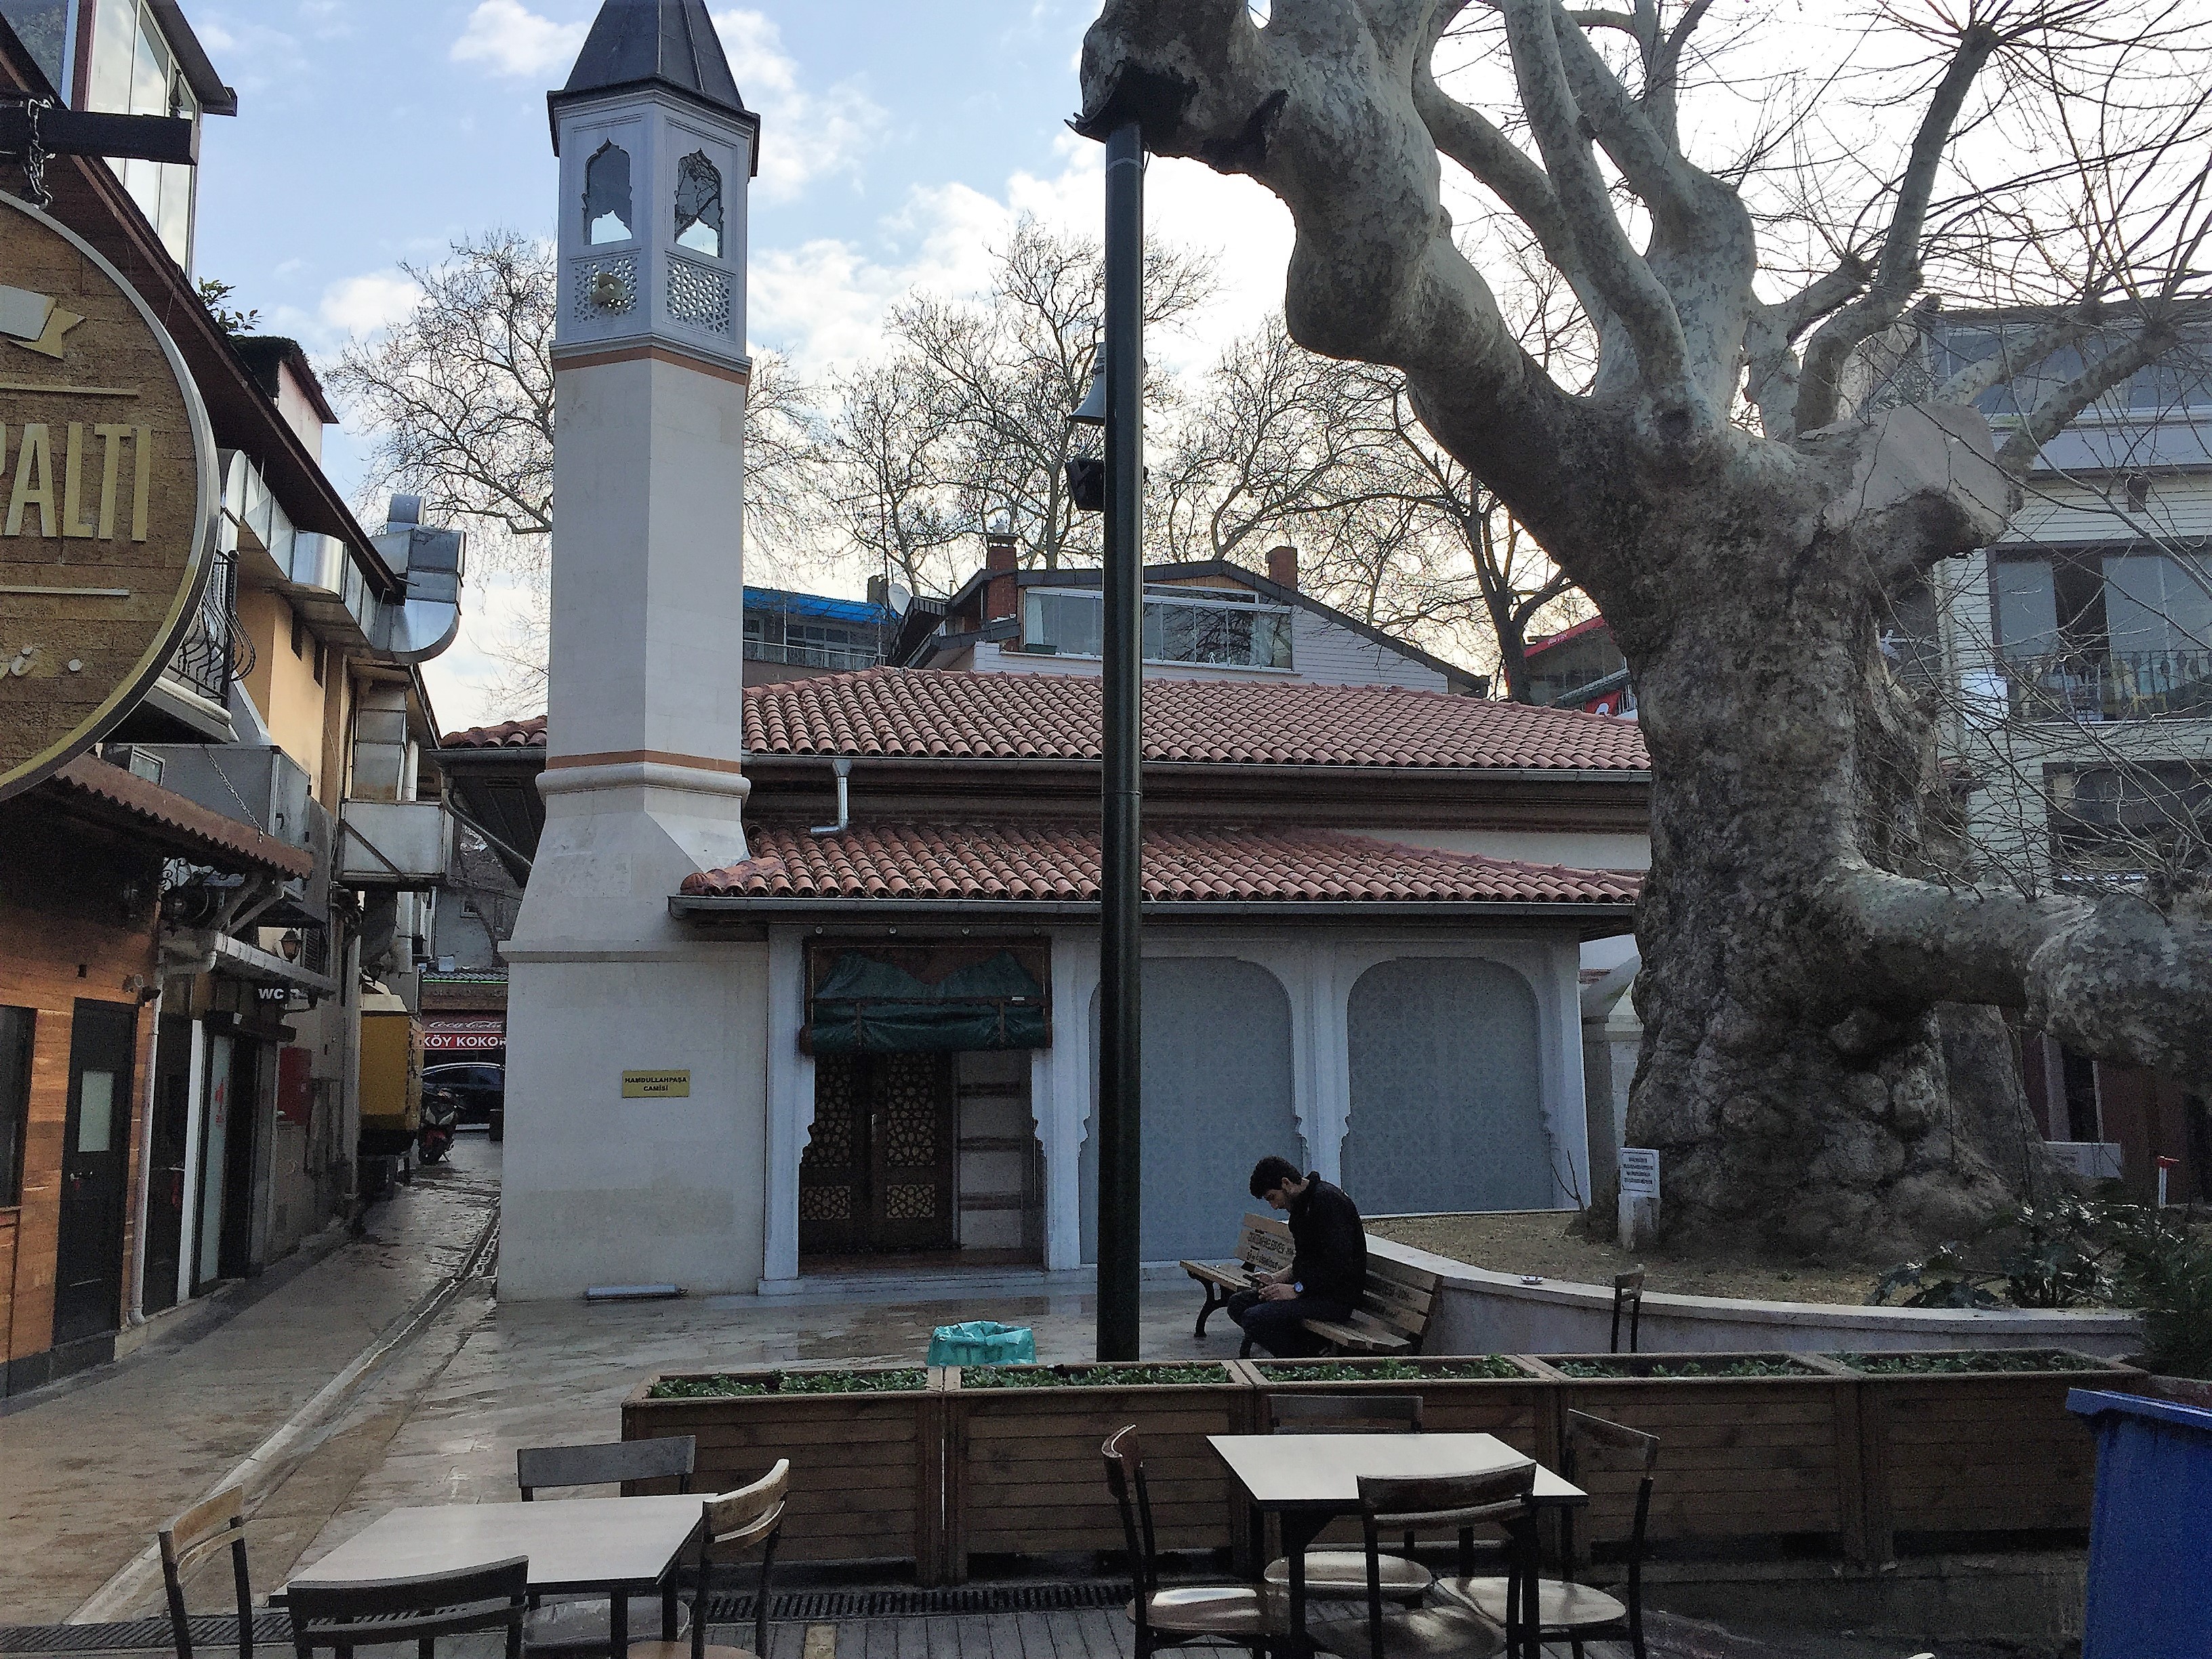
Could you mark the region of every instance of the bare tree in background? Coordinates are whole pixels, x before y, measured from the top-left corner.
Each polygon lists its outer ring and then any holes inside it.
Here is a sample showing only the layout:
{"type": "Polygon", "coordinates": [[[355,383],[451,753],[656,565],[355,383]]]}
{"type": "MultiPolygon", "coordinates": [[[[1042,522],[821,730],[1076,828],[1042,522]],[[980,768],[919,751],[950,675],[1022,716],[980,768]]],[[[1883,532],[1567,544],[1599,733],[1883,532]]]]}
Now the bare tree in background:
{"type": "MultiPolygon", "coordinates": [[[[1064,465],[1083,440],[1066,419],[1089,391],[1104,301],[1102,252],[1095,239],[1065,233],[1024,215],[995,257],[991,290],[974,301],[920,297],[895,311],[890,331],[900,351],[945,398],[959,509],[971,529],[1007,528],[1043,568],[1097,558],[1099,520],[1077,512],[1067,495],[1064,465]]],[[[1144,278],[1147,329],[1170,330],[1188,322],[1213,291],[1206,258],[1194,251],[1148,244],[1144,278]]],[[[1165,376],[1147,377],[1147,410],[1156,413],[1170,406],[1174,391],[1165,376]]]]}
{"type": "Polygon", "coordinates": [[[1652,868],[1641,911],[1643,1052],[1632,1095],[1630,1137],[1662,1152],[1669,1231],[1860,1254],[1963,1233],[2009,1199],[1979,1118],[1951,1099],[1937,1010],[1947,1002],[2015,1007],[2082,1053],[2135,1060],[2212,1085],[2212,894],[2021,894],[1971,883],[1929,858],[1928,802],[1942,787],[1935,727],[1892,674],[1878,640],[1889,596],[1944,560],[1997,540],[2035,453],[2094,399],[2174,346],[2172,307],[2197,285],[2207,131],[2202,25],[2165,0],[1977,0],[1952,11],[1880,5],[1800,25],[1750,9],[1711,37],[1739,54],[1735,70],[1699,58],[1708,2],[1570,12],[1551,0],[1276,0],[1263,27],[1242,0],[1108,0],[1082,55],[1085,131],[1140,121],[1148,149],[1253,177],[1285,202],[1297,225],[1285,308],[1292,336],[1317,352],[1398,368],[1430,434],[1499,498],[1604,611],[1634,673],[1655,770],[1652,868]],[[1862,414],[1844,386],[1861,350],[1929,295],[2017,299],[2033,286],[2071,311],[2083,363],[1993,443],[1971,383],[1913,404],[1862,414]],[[1444,158],[1524,224],[1596,326],[1600,356],[1586,392],[1563,386],[1515,339],[1485,274],[1455,240],[1442,194],[1444,158]],[[1753,81],[1790,119],[1761,143],[1812,163],[1780,175],[1736,155],[1700,162],[1685,98],[1720,106],[1753,81]],[[2057,229],[2100,224],[2085,258],[2057,229]]]}
{"type": "Polygon", "coordinates": [[[840,545],[831,562],[856,556],[915,594],[947,595],[965,573],[956,563],[954,550],[972,539],[975,526],[963,507],[959,449],[953,434],[955,394],[948,379],[920,353],[906,351],[865,364],[833,381],[819,481],[840,545]]]}
{"type": "MultiPolygon", "coordinates": [[[[1526,647],[1540,617],[1556,627],[1590,614],[1589,605],[1492,489],[1431,435],[1413,409],[1403,375],[1393,368],[1321,356],[1295,343],[1279,316],[1230,348],[1182,411],[1175,445],[1152,489],[1147,533],[1172,556],[1229,558],[1255,564],[1262,548],[1285,538],[1301,544],[1303,584],[1324,601],[1438,652],[1493,669],[1506,697],[1530,701],[1526,647]]],[[[1572,374],[1589,353],[1589,329],[1570,291],[1549,268],[1523,255],[1520,277],[1506,291],[1516,333],[1533,358],[1559,374],[1572,374]]]]}
{"type": "MultiPolygon", "coordinates": [[[[476,562],[514,580],[511,620],[484,647],[503,667],[493,693],[518,714],[543,708],[549,629],[555,395],[552,359],[556,280],[552,246],[509,229],[495,229],[453,243],[448,258],[434,265],[400,264],[421,296],[408,314],[378,337],[349,343],[328,380],[374,443],[363,494],[373,500],[392,490],[422,495],[428,520],[469,528],[476,562]]],[[[748,391],[745,441],[747,535],[767,550],[804,541],[810,530],[805,504],[821,441],[808,390],[773,352],[756,355],[748,391]]]]}

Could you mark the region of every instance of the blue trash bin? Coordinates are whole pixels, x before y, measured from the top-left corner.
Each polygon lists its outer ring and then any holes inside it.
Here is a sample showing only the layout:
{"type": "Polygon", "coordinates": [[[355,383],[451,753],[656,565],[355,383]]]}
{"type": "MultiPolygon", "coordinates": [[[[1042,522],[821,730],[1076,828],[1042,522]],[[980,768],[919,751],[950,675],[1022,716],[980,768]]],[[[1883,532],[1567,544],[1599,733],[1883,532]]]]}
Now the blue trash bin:
{"type": "Polygon", "coordinates": [[[2099,1437],[2082,1659],[2203,1659],[2212,1651],[2212,1575],[2204,1571],[2206,1540],[2212,1537],[2212,1411],[2161,1399],[2076,1389],[2068,1395],[2068,1409],[2088,1420],[2099,1437]]]}

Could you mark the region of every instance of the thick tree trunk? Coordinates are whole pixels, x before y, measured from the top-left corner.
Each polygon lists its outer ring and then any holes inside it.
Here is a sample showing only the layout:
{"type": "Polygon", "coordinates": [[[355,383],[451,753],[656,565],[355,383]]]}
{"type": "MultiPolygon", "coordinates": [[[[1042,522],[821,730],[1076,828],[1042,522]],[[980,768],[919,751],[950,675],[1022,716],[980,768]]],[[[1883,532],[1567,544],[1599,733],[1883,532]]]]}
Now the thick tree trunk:
{"type": "Polygon", "coordinates": [[[1809,501],[1775,501],[1773,511],[1728,515],[1709,489],[1669,507],[1686,538],[1666,576],[1671,596],[1661,625],[1616,629],[1636,671],[1642,724],[1654,757],[1653,861],[1638,930],[1645,970],[1635,991],[1646,1035],[1632,1101],[1631,1140],[1661,1152],[1665,1232],[1830,1256],[1896,1259],[1933,1238],[1958,1237],[2006,1205],[2013,1189],[1986,1154],[1988,1109],[1962,1113],[1952,1097],[1940,1023],[1927,1003],[1898,1002],[1839,972],[1818,887],[1841,860],[1912,876],[1927,872],[1919,813],[1932,769],[1928,726],[1890,679],[1875,641],[1870,586],[1862,562],[1840,556],[1809,501]]]}

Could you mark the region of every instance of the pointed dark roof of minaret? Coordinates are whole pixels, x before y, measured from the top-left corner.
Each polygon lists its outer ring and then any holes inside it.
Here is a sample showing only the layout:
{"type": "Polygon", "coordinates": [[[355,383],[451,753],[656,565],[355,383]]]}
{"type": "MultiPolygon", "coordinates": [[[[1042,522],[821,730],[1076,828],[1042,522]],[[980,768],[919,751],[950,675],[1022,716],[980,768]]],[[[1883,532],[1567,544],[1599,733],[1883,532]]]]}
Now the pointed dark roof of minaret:
{"type": "Polygon", "coordinates": [[[549,94],[549,110],[556,112],[562,102],[577,97],[653,84],[661,86],[722,112],[744,117],[757,128],[758,119],[744,106],[704,0],[605,0],[564,88],[549,94]]]}

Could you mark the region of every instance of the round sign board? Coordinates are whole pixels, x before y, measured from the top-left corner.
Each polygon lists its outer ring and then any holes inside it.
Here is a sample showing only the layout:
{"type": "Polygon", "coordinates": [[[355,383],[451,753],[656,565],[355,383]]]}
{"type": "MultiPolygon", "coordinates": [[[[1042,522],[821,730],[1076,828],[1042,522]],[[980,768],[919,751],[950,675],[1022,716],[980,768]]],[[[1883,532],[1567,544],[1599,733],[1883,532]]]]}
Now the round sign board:
{"type": "Polygon", "coordinates": [[[78,236],[29,204],[0,194],[0,799],[31,787],[91,746],[135,707],[196,620],[215,545],[218,478],[213,435],[198,392],[172,339],[117,269],[78,236]]]}

